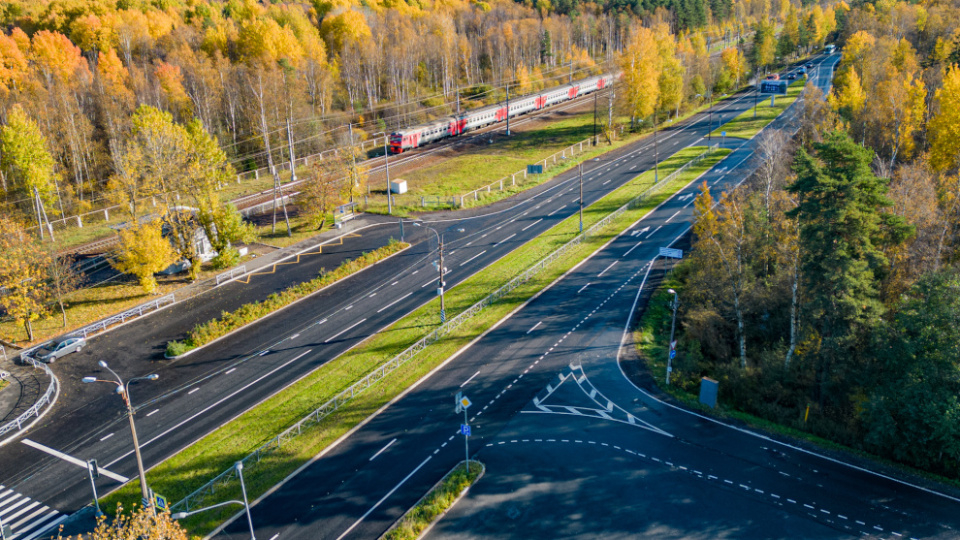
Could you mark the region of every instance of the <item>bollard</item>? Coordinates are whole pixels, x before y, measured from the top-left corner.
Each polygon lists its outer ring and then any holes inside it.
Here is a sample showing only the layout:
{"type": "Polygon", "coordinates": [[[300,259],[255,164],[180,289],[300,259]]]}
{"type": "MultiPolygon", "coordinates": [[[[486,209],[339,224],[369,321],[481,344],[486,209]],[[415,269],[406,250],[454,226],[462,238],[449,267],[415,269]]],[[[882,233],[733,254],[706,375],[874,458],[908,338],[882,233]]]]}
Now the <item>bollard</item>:
{"type": "Polygon", "coordinates": [[[516,185],[515,174],[515,173],[511,175],[511,179],[512,181],[511,185],[514,186],[516,185]]]}
{"type": "Polygon", "coordinates": [[[259,180],[259,169],[255,169],[254,171],[255,175],[255,179],[258,180],[259,180]]]}
{"type": "Polygon", "coordinates": [[[500,191],[503,191],[503,179],[501,179],[500,182],[500,191]]]}
{"type": "Polygon", "coordinates": [[[106,207],[103,211],[104,213],[104,217],[105,221],[109,221],[109,213],[107,208],[106,207]]]}
{"type": "Polygon", "coordinates": [[[76,216],[77,226],[78,228],[82,228],[83,226],[80,214],[76,216]]]}

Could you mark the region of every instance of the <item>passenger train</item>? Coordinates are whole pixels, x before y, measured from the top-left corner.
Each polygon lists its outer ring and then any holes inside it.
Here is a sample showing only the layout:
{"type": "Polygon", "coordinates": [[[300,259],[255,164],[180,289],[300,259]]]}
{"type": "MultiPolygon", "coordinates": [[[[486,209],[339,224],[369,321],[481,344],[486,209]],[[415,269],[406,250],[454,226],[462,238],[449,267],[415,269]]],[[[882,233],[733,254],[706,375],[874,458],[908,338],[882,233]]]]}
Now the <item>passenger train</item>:
{"type": "Polygon", "coordinates": [[[583,96],[607,87],[614,82],[616,74],[605,74],[562,86],[546,90],[536,94],[522,96],[509,101],[509,111],[505,103],[488,106],[465,112],[458,116],[453,116],[418,125],[392,133],[389,140],[389,146],[391,154],[399,154],[407,150],[419,147],[441,139],[460,135],[471,130],[478,129],[491,124],[505,121],[508,116],[511,118],[583,96]]]}

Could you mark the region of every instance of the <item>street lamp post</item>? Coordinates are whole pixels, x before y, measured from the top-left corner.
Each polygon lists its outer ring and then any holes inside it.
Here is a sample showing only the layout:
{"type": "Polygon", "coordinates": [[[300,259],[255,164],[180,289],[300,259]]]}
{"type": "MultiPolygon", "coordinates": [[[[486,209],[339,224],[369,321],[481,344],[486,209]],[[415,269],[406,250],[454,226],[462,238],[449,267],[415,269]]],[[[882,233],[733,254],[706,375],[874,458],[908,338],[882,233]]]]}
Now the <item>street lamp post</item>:
{"type": "Polygon", "coordinates": [[[672,370],[672,361],[676,348],[674,339],[675,329],[676,315],[678,304],[678,295],[674,289],[669,289],[668,292],[674,295],[672,306],[673,315],[672,316],[671,333],[668,351],[668,356],[666,372],[666,385],[670,386],[670,378],[672,370]]]}
{"type": "MultiPolygon", "coordinates": [[[[577,160],[579,183],[579,231],[582,235],[583,231],[583,209],[584,205],[583,196],[583,184],[582,161],[577,160]]],[[[563,157],[560,159],[569,159],[571,158],[563,157]]]]}
{"type": "Polygon", "coordinates": [[[388,132],[384,131],[374,135],[374,139],[378,134],[383,134],[384,138],[384,149],[385,171],[387,192],[386,190],[388,208],[388,214],[392,214],[392,194],[389,174],[388,145],[389,137],[388,132]]]}
{"type": "Polygon", "coordinates": [[[152,374],[141,377],[135,377],[130,379],[125,383],[108,365],[105,361],[101,360],[98,365],[107,370],[117,379],[113,380],[104,380],[93,377],[83,377],[82,383],[105,382],[117,385],[116,392],[122,396],[126,405],[137,464],[142,496],[144,505],[153,508],[153,503],[150,499],[149,491],[145,475],[145,471],[139,445],[134,418],[135,411],[130,398],[129,389],[130,384],[139,380],[149,380],[154,381],[160,377],[156,374],[152,374]]]}
{"type": "MultiPolygon", "coordinates": [[[[439,285],[438,290],[441,300],[441,308],[440,312],[441,324],[446,323],[445,308],[445,300],[444,291],[445,287],[444,276],[444,234],[437,231],[432,227],[423,224],[419,221],[413,221],[414,226],[424,227],[432,231],[436,236],[438,241],[439,257],[438,274],[439,272],[439,285]]],[[[465,230],[458,227],[457,232],[462,232],[465,230]]]]}

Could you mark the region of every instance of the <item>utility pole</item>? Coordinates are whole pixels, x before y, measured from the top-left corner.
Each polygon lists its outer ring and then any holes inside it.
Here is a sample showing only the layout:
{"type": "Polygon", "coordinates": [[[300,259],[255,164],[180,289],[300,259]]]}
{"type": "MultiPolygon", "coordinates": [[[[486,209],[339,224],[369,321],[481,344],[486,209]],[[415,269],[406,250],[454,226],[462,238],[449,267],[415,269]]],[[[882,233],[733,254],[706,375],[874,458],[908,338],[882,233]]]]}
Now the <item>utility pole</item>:
{"type": "Polygon", "coordinates": [[[653,113],[654,138],[655,152],[655,184],[659,181],[658,174],[659,155],[658,152],[658,141],[657,118],[657,111],[656,106],[653,113]]]}
{"type": "Polygon", "coordinates": [[[441,324],[445,324],[446,320],[445,313],[444,286],[445,286],[444,279],[444,261],[443,257],[444,249],[443,236],[438,234],[439,244],[439,288],[441,300],[441,324]]]}
{"type": "Polygon", "coordinates": [[[388,214],[392,214],[392,193],[389,172],[388,145],[388,141],[389,139],[385,131],[384,133],[384,147],[385,171],[387,186],[387,194],[388,210],[388,214]]]}
{"type": "Polygon", "coordinates": [[[509,88],[509,83],[506,86],[506,116],[507,114],[506,123],[506,136],[510,137],[510,111],[509,88]]]}
{"type": "Polygon", "coordinates": [[[596,146],[597,130],[597,111],[598,95],[599,91],[595,91],[594,110],[594,125],[593,134],[592,145],[596,146]]]}
{"type": "Polygon", "coordinates": [[[295,167],[295,157],[293,141],[292,136],[292,131],[289,118],[287,118],[286,125],[287,136],[288,142],[288,151],[290,159],[290,166],[291,182],[296,182],[297,180],[296,172],[295,167]]]}
{"type": "Polygon", "coordinates": [[[581,235],[583,232],[583,209],[584,205],[583,196],[583,182],[582,165],[582,161],[578,162],[579,176],[579,186],[580,190],[579,207],[579,231],[581,235]]]}

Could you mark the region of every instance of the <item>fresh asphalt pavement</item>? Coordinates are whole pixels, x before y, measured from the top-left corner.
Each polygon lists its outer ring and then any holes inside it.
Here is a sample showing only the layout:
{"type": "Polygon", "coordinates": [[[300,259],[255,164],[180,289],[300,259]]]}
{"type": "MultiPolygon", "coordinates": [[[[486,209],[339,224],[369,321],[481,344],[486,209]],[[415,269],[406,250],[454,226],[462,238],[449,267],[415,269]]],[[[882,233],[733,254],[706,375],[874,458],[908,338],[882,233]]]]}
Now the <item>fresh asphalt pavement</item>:
{"type": "MultiPolygon", "coordinates": [[[[686,506],[709,506],[709,511],[685,521],[681,509],[658,509],[666,531],[676,528],[677,536],[714,537],[711,531],[736,537],[843,537],[853,534],[947,536],[957,527],[956,502],[950,495],[888,477],[696,416],[664,403],[625,380],[616,361],[628,316],[635,310],[640,287],[660,248],[669,245],[688,232],[693,200],[703,181],[717,194],[741,182],[755,166],[752,141],[741,146],[700,179],[685,188],[457,356],[322,457],[254,506],[253,516],[258,535],[275,540],[330,538],[376,538],[464,456],[463,440],[457,433],[462,417],[454,412],[453,396],[462,391],[475,403],[470,410],[474,453],[489,463],[504,463],[497,455],[507,446],[528,444],[526,462],[558,451],[566,457],[541,465],[556,470],[542,479],[554,490],[575,502],[581,495],[576,486],[606,485],[591,479],[630,476],[637,470],[665,467],[648,473],[649,478],[677,480],[679,490],[693,501],[686,506]],[[576,450],[575,444],[612,448],[619,456],[597,459],[576,450]],[[600,393],[583,392],[571,403],[571,380],[591,380],[600,393]],[[568,439],[567,451],[534,445],[568,439]],[[563,436],[571,430],[594,430],[578,439],[563,436]],[[583,369],[575,379],[564,377],[572,364],[583,369]],[[563,392],[548,393],[561,379],[568,382],[563,392]]],[[[517,512],[479,499],[487,487],[523,502],[540,479],[518,465],[501,471],[493,467],[435,533],[468,536],[488,535],[504,518],[480,525],[494,506],[510,520],[517,512]]],[[[585,513],[611,513],[605,507],[549,509],[538,505],[531,512],[555,517],[555,525],[585,513]]],[[[598,529],[583,528],[583,536],[619,535],[616,523],[606,530],[603,517],[592,517],[598,529]]],[[[655,505],[666,499],[667,487],[657,485],[640,504],[655,505]]],[[[235,523],[218,537],[238,539],[247,535],[241,523],[235,523]]],[[[658,533],[636,519],[629,522],[629,535],[658,533]]],[[[620,481],[613,487],[638,498],[636,487],[620,481]]],[[[814,75],[824,88],[829,84],[829,69],[814,75]]],[[[783,126],[795,117],[796,107],[772,126],[783,126]]],[[[516,537],[525,537],[527,529],[518,525],[516,537]]],[[[559,536],[549,527],[540,536],[559,536]]],[[[546,497],[538,499],[548,506],[556,502],[546,497]]],[[[832,67],[835,57],[824,60],[832,67]]]]}
{"type": "MultiPolygon", "coordinates": [[[[229,420],[433,297],[437,276],[431,265],[437,246],[431,233],[407,224],[406,233],[416,245],[405,253],[305,301],[172,365],[149,361],[166,341],[147,334],[122,339],[107,336],[95,339],[83,356],[74,359],[77,375],[98,374],[95,360],[116,358],[96,352],[100,342],[119,340],[113,353],[139,359],[120,372],[125,378],[160,370],[163,383],[137,383],[132,392],[138,411],[138,429],[147,467],[152,466],[229,420]]],[[[576,211],[578,191],[573,171],[487,213],[462,219],[438,219],[428,224],[445,233],[449,285],[453,286],[576,211]]],[[[79,394],[65,396],[75,408],[59,412],[27,437],[33,440],[84,459],[97,458],[101,466],[126,477],[135,477],[135,466],[120,401],[107,387],[72,385],[79,394]]],[[[11,445],[0,452],[0,481],[14,492],[41,501],[63,512],[72,512],[90,501],[85,471],[24,445],[11,445]]],[[[584,165],[584,197],[587,205],[653,165],[652,141],[648,138],[584,165]]],[[[703,143],[708,115],[702,114],[661,133],[659,147],[662,158],[686,146],[703,143]]],[[[714,107],[714,126],[729,120],[752,105],[752,95],[742,93],[714,107]]],[[[30,521],[14,531],[17,539],[26,537],[40,525],[30,521]]],[[[102,478],[97,482],[101,492],[117,487],[115,481],[102,478]]],[[[389,235],[398,234],[395,224],[389,235]]]]}

